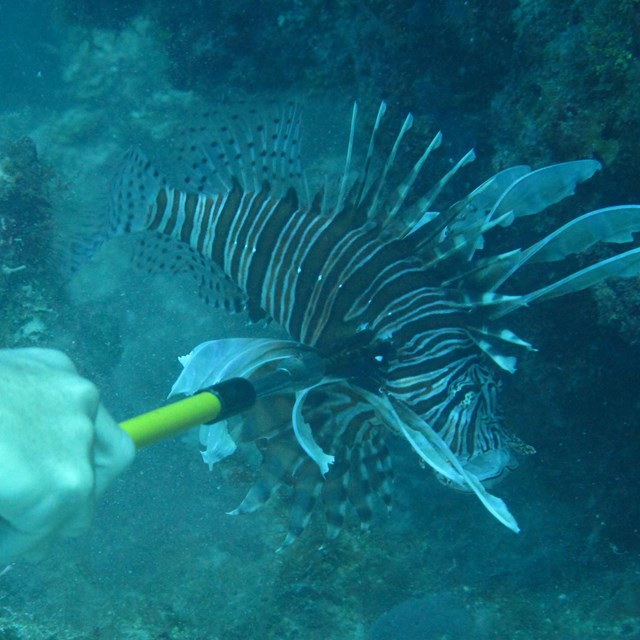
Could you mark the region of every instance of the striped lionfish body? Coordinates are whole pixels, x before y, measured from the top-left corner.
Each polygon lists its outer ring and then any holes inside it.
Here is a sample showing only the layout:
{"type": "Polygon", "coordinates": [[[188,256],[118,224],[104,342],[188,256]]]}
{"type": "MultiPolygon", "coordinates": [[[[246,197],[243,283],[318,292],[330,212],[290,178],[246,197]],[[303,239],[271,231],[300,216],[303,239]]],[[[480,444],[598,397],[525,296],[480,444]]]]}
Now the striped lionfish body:
{"type": "Polygon", "coordinates": [[[299,116],[294,105],[270,117],[217,115],[215,124],[191,128],[179,153],[185,170],[179,184],[171,185],[139,151],[130,151],[116,180],[110,233],[153,232],[155,240],[144,251],[151,261],[157,260],[160,242],[175,264],[198,274],[207,297],[216,297],[228,308],[271,319],[286,331],[291,340],[235,339],[205,343],[181,360],[185,368],[173,391],[189,393],[228,375],[254,375],[287,362],[302,348],[316,351],[329,363],[326,376],[296,393],[285,393],[240,418],[200,428],[204,459],[211,465],[233,452],[239,442],[255,442],[262,454],[262,465],[256,482],[234,513],[247,513],[263,505],[282,483],[295,487],[287,545],[303,530],[319,497],[323,501],[330,539],[338,534],[350,502],[366,528],[371,518],[375,494],[389,507],[393,472],[386,443],[391,434],[404,438],[445,483],[476,494],[490,512],[513,531],[519,530],[505,504],[485,487],[515,465],[517,454],[533,451],[503,427],[497,404],[500,370],[515,371],[514,350],[533,347],[503,326],[503,317],[522,306],[585,288],[611,275],[634,276],[640,267],[640,249],[632,249],[521,295],[506,295],[499,290],[516,272],[532,263],[556,261],[600,242],[627,242],[640,227],[640,206],[612,207],[582,215],[529,247],[489,256],[483,239],[495,226],[506,227],[519,217],[533,215],[569,195],[600,166],[588,159],[533,170],[521,165],[501,171],[450,207],[433,211],[434,202],[454,174],[474,157],[471,151],[425,194],[408,203],[407,197],[429,155],[441,144],[438,133],[397,189],[389,189],[399,147],[413,120],[408,115],[388,158],[377,168],[376,142],[386,107],[380,106],[361,172],[353,179],[351,170],[357,110],[354,106],[345,170],[333,197],[326,188],[309,200],[299,158],[299,116]]]}

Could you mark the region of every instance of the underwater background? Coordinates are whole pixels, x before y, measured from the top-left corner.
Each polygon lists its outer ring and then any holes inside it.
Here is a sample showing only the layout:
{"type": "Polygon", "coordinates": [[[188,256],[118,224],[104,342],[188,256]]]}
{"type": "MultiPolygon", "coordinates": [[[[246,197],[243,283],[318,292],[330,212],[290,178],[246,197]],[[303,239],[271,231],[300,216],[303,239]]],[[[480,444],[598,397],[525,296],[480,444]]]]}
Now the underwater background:
{"type": "MultiPolygon", "coordinates": [[[[120,420],[162,404],[180,368],[176,359],[204,340],[252,333],[242,317],[226,315],[204,304],[185,275],[149,274],[132,267],[128,239],[113,240],[73,276],[65,265],[65,240],[107,215],[110,179],[129,145],[170,153],[174,132],[205,105],[234,100],[300,100],[304,110],[303,156],[310,175],[320,176],[343,167],[351,105],[356,99],[370,122],[382,98],[398,124],[408,110],[416,115],[417,148],[440,128],[445,137],[442,165],[474,146],[478,157],[455,185],[461,193],[503,167],[520,162],[541,164],[594,156],[605,168],[572,198],[535,221],[543,229],[589,208],[640,201],[640,0],[367,1],[288,1],[14,0],[0,4],[0,345],[8,347],[34,345],[62,348],[99,387],[112,414],[120,420]]],[[[0,576],[0,639],[163,639],[340,638],[371,640],[640,638],[640,281],[615,281],[530,309],[511,327],[540,350],[522,355],[516,375],[504,378],[503,408],[506,425],[537,449],[499,488],[523,528],[518,536],[497,524],[472,497],[443,488],[406,447],[397,447],[393,511],[363,534],[354,518],[335,541],[323,547],[323,527],[313,522],[293,547],[275,553],[286,532],[287,495],[248,517],[226,516],[243,498],[251,471],[233,458],[208,471],[192,443],[179,438],[145,449],[105,498],[89,534],[59,544],[39,563],[18,562],[0,576]]]]}

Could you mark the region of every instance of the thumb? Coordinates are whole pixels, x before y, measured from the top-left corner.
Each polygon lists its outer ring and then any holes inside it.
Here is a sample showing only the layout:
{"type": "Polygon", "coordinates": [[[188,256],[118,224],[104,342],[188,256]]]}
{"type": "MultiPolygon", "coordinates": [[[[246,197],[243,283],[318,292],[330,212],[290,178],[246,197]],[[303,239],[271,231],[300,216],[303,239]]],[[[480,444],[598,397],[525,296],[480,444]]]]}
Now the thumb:
{"type": "Polygon", "coordinates": [[[95,473],[95,481],[96,495],[100,496],[106,489],[132,462],[135,456],[135,446],[129,435],[121,429],[103,405],[99,405],[95,423],[96,427],[93,451],[93,461],[95,473]]]}

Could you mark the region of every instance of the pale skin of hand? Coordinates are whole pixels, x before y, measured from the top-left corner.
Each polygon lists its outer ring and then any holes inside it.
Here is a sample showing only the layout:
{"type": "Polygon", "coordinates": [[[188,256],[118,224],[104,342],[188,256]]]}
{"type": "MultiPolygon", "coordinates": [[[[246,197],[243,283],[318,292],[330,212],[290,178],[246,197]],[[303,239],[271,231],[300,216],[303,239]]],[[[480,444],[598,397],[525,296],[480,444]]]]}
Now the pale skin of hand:
{"type": "Polygon", "coordinates": [[[0,350],[0,563],[7,563],[42,547],[59,536],[73,536],[83,532],[89,526],[97,499],[118,475],[127,468],[134,458],[134,446],[129,436],[121,430],[102,404],[96,386],[78,374],[71,360],[61,352],[47,349],[0,350]]]}

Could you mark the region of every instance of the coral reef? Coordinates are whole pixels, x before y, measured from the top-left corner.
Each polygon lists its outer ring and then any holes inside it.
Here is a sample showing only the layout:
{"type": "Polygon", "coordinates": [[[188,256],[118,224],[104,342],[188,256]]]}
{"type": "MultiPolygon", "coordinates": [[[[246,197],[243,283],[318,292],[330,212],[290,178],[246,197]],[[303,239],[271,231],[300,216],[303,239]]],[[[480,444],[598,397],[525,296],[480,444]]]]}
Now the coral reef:
{"type": "Polygon", "coordinates": [[[51,173],[39,162],[35,145],[31,139],[25,137],[4,147],[0,155],[0,305],[3,311],[0,327],[1,343],[11,346],[38,343],[45,335],[47,326],[55,316],[51,304],[52,292],[56,286],[56,273],[52,257],[53,235],[53,224],[48,192],[51,173]]]}
{"type": "MultiPolygon", "coordinates": [[[[126,62],[113,56],[153,56],[158,62],[144,73],[154,85],[157,70],[166,65],[174,88],[197,91],[217,100],[240,90],[340,95],[372,104],[384,96],[395,109],[426,115],[429,128],[443,127],[446,144],[456,153],[474,144],[480,151],[474,172],[485,173],[490,161],[496,169],[525,159],[536,164],[576,157],[598,156],[617,173],[617,189],[638,193],[632,167],[639,162],[634,142],[640,132],[640,109],[632,91],[640,81],[638,58],[639,0],[610,0],[558,2],[554,0],[503,0],[489,5],[479,0],[440,0],[429,3],[407,0],[396,3],[311,0],[280,0],[268,3],[158,3],[144,2],[112,4],[82,0],[58,0],[60,14],[77,24],[93,27],[74,65],[66,69],[65,77],[70,83],[81,73],[92,80],[83,82],[87,95],[137,95],[135,91],[117,88],[117,83],[130,81],[126,62]],[[126,39],[127,29],[134,25],[162,44],[165,53],[135,50],[145,39],[126,39]],[[111,50],[109,64],[97,64],[96,52],[111,50]]],[[[610,196],[606,188],[601,191],[603,200],[610,196]]]]}
{"type": "MultiPolygon", "coordinates": [[[[637,161],[635,140],[640,132],[640,108],[632,94],[640,79],[638,53],[640,26],[640,3],[636,0],[587,2],[583,0],[561,3],[551,0],[523,1],[513,15],[516,34],[513,46],[518,53],[518,63],[511,66],[505,88],[494,96],[492,121],[497,124],[496,143],[498,165],[523,156],[536,163],[572,157],[600,157],[618,177],[611,190],[628,192],[630,198],[637,197],[637,179],[632,168],[637,161]]],[[[603,198],[612,197],[605,188],[603,198]]]]}

